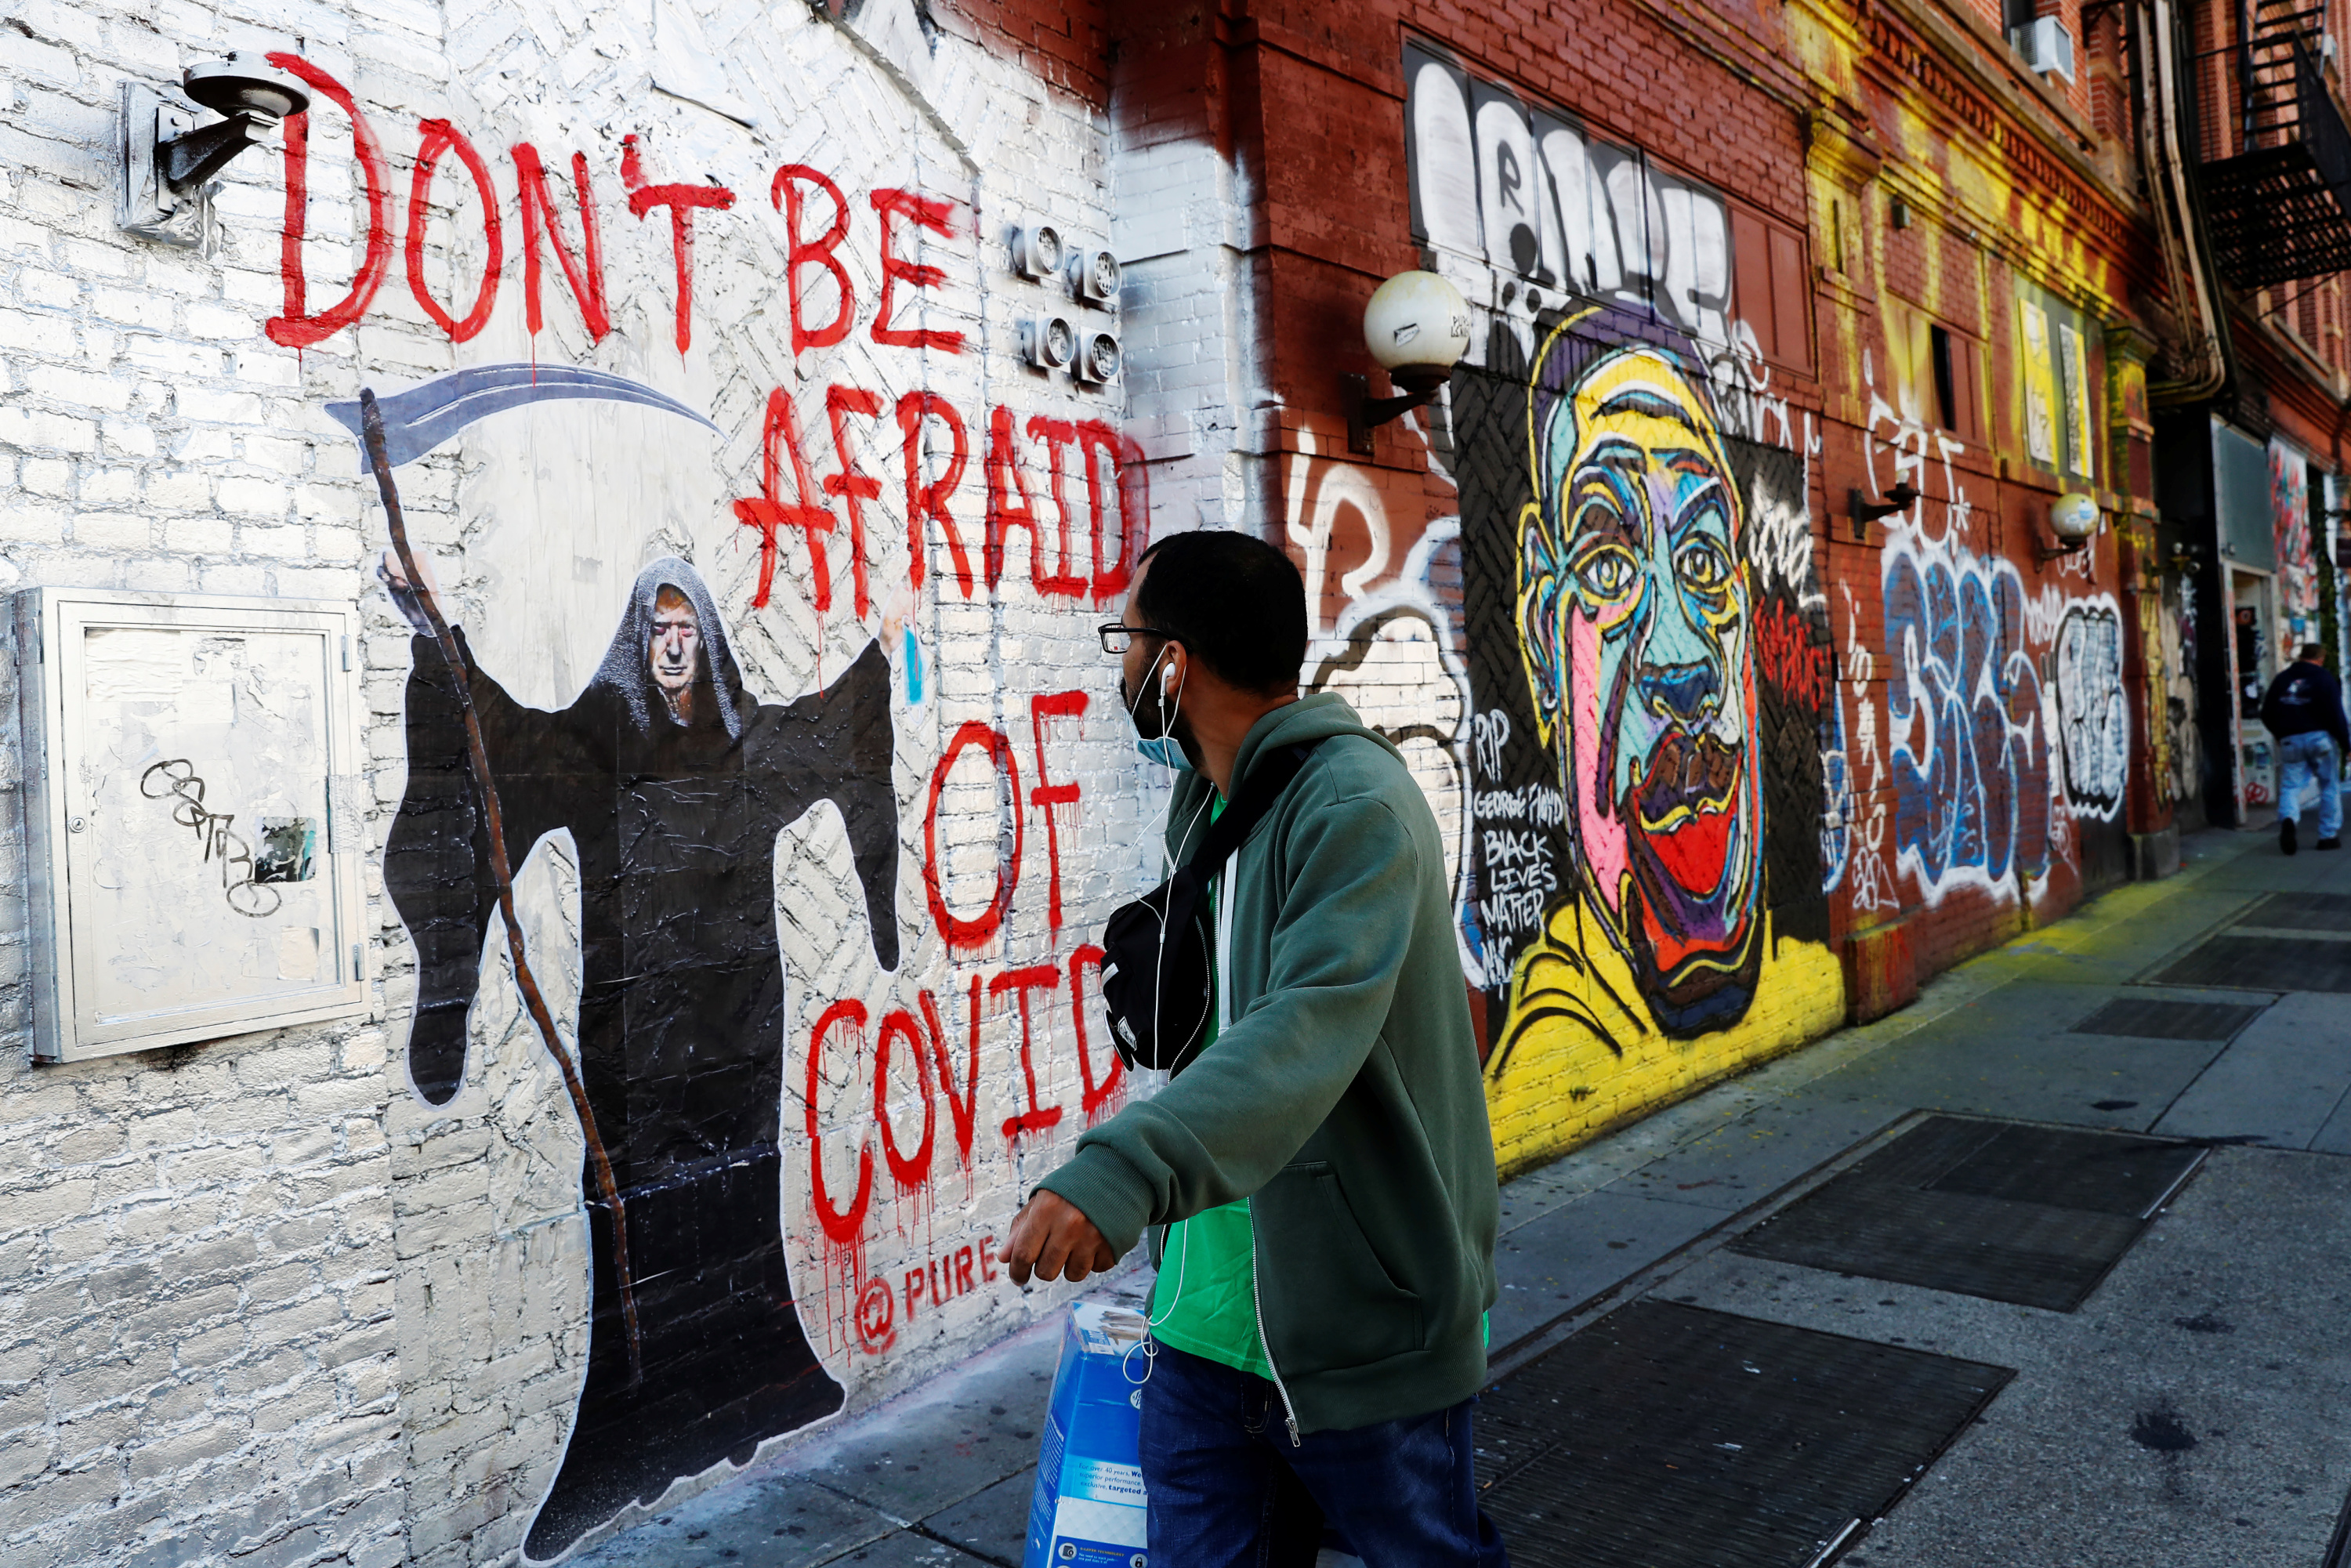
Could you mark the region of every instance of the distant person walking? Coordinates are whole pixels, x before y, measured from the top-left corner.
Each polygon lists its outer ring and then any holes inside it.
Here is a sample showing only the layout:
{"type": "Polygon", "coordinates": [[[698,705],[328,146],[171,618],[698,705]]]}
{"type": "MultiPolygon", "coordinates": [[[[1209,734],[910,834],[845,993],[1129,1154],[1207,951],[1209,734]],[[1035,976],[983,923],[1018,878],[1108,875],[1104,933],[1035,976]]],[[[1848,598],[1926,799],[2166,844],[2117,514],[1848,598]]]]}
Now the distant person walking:
{"type": "Polygon", "coordinates": [[[2342,758],[2351,750],[2351,725],[2347,727],[2339,682],[2324,667],[2324,645],[2312,642],[2302,646],[2298,658],[2274,679],[2262,701],[2261,720],[2278,742],[2281,765],[2279,796],[2280,847],[2289,856],[2298,851],[2297,821],[2304,787],[2315,782],[2319,801],[2317,850],[2339,850],[2342,818],[2340,789],[2342,758]]]}
{"type": "Polygon", "coordinates": [[[1314,1555],[1311,1507],[1303,1543],[1294,1541],[1301,1491],[1369,1568],[1506,1568],[1504,1545],[1476,1501],[1471,1406],[1487,1373],[1483,1315],[1495,1299],[1496,1171],[1478,1051],[1458,963],[1441,831],[1401,754],[1335,695],[1297,693],[1310,631],[1301,574],[1277,549],[1236,531],[1175,534],[1144,552],[1121,622],[1102,629],[1105,649],[1123,657],[1122,691],[1147,750],[1176,769],[1165,848],[1177,862],[1259,768],[1294,774],[1228,862],[1211,870],[1213,1027],[1161,1090],[1083,1134],[1017,1218],[1003,1254],[1014,1281],[1085,1278],[1156,1232],[1148,1376],[1137,1375],[1151,1561],[1170,1568],[1238,1568],[1314,1555]]]}

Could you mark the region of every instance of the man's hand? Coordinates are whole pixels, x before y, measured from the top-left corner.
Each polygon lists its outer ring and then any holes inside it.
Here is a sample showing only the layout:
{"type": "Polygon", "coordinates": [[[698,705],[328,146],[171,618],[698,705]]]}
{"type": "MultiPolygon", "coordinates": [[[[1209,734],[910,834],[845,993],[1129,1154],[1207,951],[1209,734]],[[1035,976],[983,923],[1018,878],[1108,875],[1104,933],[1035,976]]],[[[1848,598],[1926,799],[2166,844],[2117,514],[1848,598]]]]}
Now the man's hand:
{"type": "Polygon", "coordinates": [[[1018,1215],[998,1260],[1007,1265],[1015,1284],[1027,1286],[1032,1274],[1045,1281],[1062,1277],[1074,1284],[1092,1273],[1107,1271],[1118,1259],[1100,1232],[1079,1208],[1050,1191],[1039,1191],[1018,1215]]]}
{"type": "MultiPolygon", "coordinates": [[[[416,589],[406,578],[396,552],[388,549],[383,551],[377,569],[377,574],[395,607],[418,635],[432,636],[434,632],[429,616],[425,613],[416,589]]],[[[418,568],[423,588],[438,601],[439,593],[428,561],[420,554],[418,558],[418,568]]]]}

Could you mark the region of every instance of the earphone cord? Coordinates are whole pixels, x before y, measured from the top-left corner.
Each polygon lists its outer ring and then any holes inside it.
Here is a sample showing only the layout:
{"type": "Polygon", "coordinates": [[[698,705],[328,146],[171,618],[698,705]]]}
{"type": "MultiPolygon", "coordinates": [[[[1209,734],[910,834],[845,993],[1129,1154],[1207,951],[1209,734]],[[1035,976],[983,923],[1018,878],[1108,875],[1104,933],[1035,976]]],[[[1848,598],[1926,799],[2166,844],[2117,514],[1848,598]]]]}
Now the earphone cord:
{"type": "MultiPolygon", "coordinates": [[[[1209,802],[1206,798],[1195,810],[1173,855],[1166,850],[1163,830],[1163,870],[1171,877],[1188,847],[1190,839],[1209,802]]],[[[1154,1039],[1157,1038],[1164,1013],[1164,964],[1155,968],[1153,1009],[1154,1039]]],[[[1162,720],[1162,736],[1171,735],[1176,716],[1179,714],[1184,687],[1188,678],[1188,667],[1177,681],[1173,707],[1162,720]]],[[[1166,914],[1164,908],[1158,913],[1160,950],[1164,956],[1166,944],[1166,914]]],[[[1169,808],[1172,812],[1172,789],[1176,768],[1166,764],[1171,788],[1169,808]]],[[[1129,709],[1131,722],[1143,699],[1138,696],[1129,709]]],[[[1161,672],[1161,695],[1165,698],[1167,672],[1161,672]]]]}
{"type": "MultiPolygon", "coordinates": [[[[1180,1302],[1187,1272],[1189,1231],[1187,1223],[1179,1220],[1174,1228],[1180,1229],[1177,1281],[1166,1304],[1156,1313],[1146,1319],[1146,1335],[1122,1356],[1122,1375],[1137,1387],[1148,1383],[1157,1351],[1148,1333],[1164,1322],[1180,1302]],[[1137,1380],[1127,1374],[1127,1362],[1138,1347],[1147,1357],[1144,1375],[1137,1380]]],[[[1163,868],[1171,875],[1189,846],[1190,839],[1210,802],[1205,798],[1191,816],[1175,851],[1170,853],[1162,836],[1163,868]]],[[[1164,965],[1155,971],[1153,1013],[1155,1039],[1164,1012],[1164,965]]],[[[1162,722],[1162,736],[1170,734],[1176,716],[1180,710],[1185,678],[1178,677],[1173,707],[1162,722]]],[[[1166,935],[1166,913],[1159,911],[1160,946],[1164,953],[1166,935]]],[[[1171,789],[1169,806],[1172,812],[1172,788],[1176,768],[1166,764],[1171,789]]],[[[1138,696],[1128,711],[1132,722],[1143,698],[1138,696]]],[[[1165,679],[1163,672],[1160,695],[1165,698],[1165,679]]]]}
{"type": "Polygon", "coordinates": [[[1187,1269],[1189,1231],[1187,1221],[1178,1221],[1171,1228],[1183,1231],[1179,1242],[1178,1276],[1167,1303],[1155,1314],[1146,1319],[1145,1336],[1122,1356],[1122,1375],[1131,1385],[1140,1387],[1150,1380],[1157,1351],[1150,1333],[1171,1315],[1181,1300],[1187,1269]],[[1138,1347],[1146,1356],[1146,1366],[1143,1378],[1134,1378],[1127,1371],[1128,1361],[1138,1347]]]}

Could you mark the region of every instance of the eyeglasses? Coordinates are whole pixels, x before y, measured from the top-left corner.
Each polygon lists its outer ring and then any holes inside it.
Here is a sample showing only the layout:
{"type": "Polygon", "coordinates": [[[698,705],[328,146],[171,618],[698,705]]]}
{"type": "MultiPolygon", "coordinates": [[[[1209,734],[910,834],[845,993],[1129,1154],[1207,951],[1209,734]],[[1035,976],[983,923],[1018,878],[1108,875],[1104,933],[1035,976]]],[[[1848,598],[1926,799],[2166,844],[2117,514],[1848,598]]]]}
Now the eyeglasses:
{"type": "Polygon", "coordinates": [[[1103,623],[1097,630],[1104,653],[1123,657],[1137,636],[1149,636],[1180,643],[1184,641],[1176,633],[1157,628],[1130,626],[1123,622],[1103,623]]]}

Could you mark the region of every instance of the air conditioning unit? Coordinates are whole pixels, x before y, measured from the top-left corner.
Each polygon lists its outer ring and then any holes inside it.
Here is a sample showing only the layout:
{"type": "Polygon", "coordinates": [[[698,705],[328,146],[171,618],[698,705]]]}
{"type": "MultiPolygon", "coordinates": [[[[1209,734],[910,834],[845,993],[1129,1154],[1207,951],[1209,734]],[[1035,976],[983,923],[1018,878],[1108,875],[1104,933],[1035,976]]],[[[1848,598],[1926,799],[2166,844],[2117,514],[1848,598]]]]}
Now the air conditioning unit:
{"type": "Polygon", "coordinates": [[[1073,367],[1073,374],[1081,382],[1106,387],[1116,382],[1123,364],[1123,352],[1119,340],[1113,332],[1097,329],[1086,332],[1073,367]]]}
{"type": "Polygon", "coordinates": [[[2048,16],[2010,30],[2009,40],[2012,48],[2023,57],[2029,68],[2038,73],[2058,75],[2070,84],[2075,80],[2074,40],[2057,16],[2048,16]]]}
{"type": "Polygon", "coordinates": [[[1012,248],[1015,269],[1031,280],[1050,282],[1057,278],[1063,267],[1067,251],[1059,229],[1050,224],[1035,223],[1020,228],[1015,235],[1012,248]]]}
{"type": "Polygon", "coordinates": [[[1081,300],[1097,306],[1114,307],[1117,301],[1121,281],[1121,265],[1108,248],[1090,247],[1081,252],[1078,260],[1077,297],[1081,300]]]}
{"type": "Polygon", "coordinates": [[[1079,350],[1078,334],[1071,320],[1064,315],[1040,314],[1022,322],[1022,354],[1034,368],[1047,371],[1069,368],[1079,350]]]}

